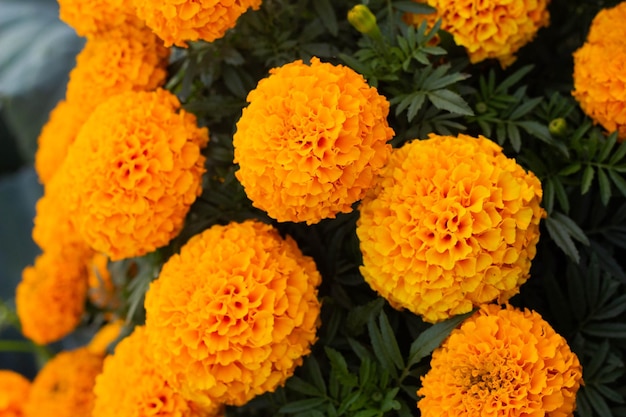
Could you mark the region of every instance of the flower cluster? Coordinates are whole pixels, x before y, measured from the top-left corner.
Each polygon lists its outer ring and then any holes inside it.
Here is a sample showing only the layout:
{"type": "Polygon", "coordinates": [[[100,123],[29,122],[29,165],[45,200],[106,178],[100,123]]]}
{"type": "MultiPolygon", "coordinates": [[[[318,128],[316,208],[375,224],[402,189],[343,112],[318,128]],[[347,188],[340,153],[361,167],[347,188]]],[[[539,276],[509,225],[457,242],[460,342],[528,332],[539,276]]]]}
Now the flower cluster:
{"type": "Polygon", "coordinates": [[[181,104],[174,95],[164,90],[151,92],[127,92],[117,95],[98,106],[85,123],[58,173],[65,185],[63,195],[74,224],[87,243],[96,250],[105,253],[113,260],[142,255],[168,243],[180,230],[190,206],[200,192],[205,159],[199,151],[209,142],[207,128],[197,128],[195,116],[179,109],[181,104]]]}
{"type": "Polygon", "coordinates": [[[23,409],[25,404],[28,399],[31,384],[29,380],[17,373],[9,370],[0,370],[0,416],[5,417],[24,417],[23,409]]]}
{"type": "Polygon", "coordinates": [[[617,131],[620,141],[626,140],[626,74],[623,70],[626,66],[626,38],[621,35],[625,33],[622,20],[626,17],[626,3],[622,3],[612,8],[605,9],[594,18],[587,40],[574,54],[574,89],[572,93],[586,114],[609,131],[617,131]]]}
{"type": "Polygon", "coordinates": [[[431,25],[438,19],[442,20],[441,28],[451,34],[458,45],[465,47],[472,63],[478,62],[491,58],[497,58],[503,67],[510,65],[516,60],[515,53],[534,38],[539,28],[549,25],[549,14],[547,8],[549,0],[517,0],[511,1],[489,0],[484,1],[466,0],[412,0],[419,3],[426,3],[437,10],[436,14],[430,15],[407,14],[404,19],[410,24],[418,25],[426,19],[431,25]]]}
{"type": "Polygon", "coordinates": [[[500,147],[484,137],[474,138],[463,134],[457,137],[433,135],[426,140],[411,142],[394,151],[375,187],[362,201],[357,229],[363,260],[361,271],[369,285],[397,307],[407,308],[430,322],[440,321],[454,315],[470,311],[473,307],[497,299],[500,303],[508,300],[528,278],[530,266],[539,237],[539,223],[544,211],[540,207],[542,192],[540,181],[503,154],[500,147]]]}
{"type": "Polygon", "coordinates": [[[433,353],[430,370],[422,379],[422,387],[417,394],[424,397],[417,403],[423,417],[500,416],[518,417],[534,415],[551,417],[562,416],[571,416],[575,407],[575,395],[582,381],[582,370],[577,356],[571,351],[564,338],[559,335],[536,312],[516,310],[509,306],[505,310],[496,305],[486,305],[450,334],[447,340],[433,353]]]}
{"type": "Polygon", "coordinates": [[[25,417],[53,416],[58,417],[91,417],[95,398],[93,391],[96,377],[102,370],[103,356],[92,352],[85,348],[81,348],[71,351],[64,351],[58,354],[41,369],[32,383],[29,399],[25,407],[25,417]]]}
{"type": "Polygon", "coordinates": [[[391,148],[386,142],[392,137],[393,131],[386,122],[390,104],[373,87],[369,87],[363,77],[347,67],[323,63],[313,57],[310,65],[296,61],[270,71],[272,75],[260,81],[257,87],[248,96],[249,106],[244,109],[234,136],[235,160],[240,166],[237,176],[255,206],[267,212],[269,216],[281,221],[316,223],[325,218],[334,218],[338,213],[351,211],[353,203],[362,198],[376,174],[387,161],[391,148]]]}
{"type": "Polygon", "coordinates": [[[94,391],[96,399],[92,417],[111,417],[124,416],[147,417],[153,416],[168,417],[209,417],[221,415],[222,408],[216,405],[209,410],[183,398],[178,392],[174,391],[157,370],[152,360],[148,346],[148,340],[144,327],[138,326],[131,335],[124,339],[116,346],[114,354],[105,359],[102,373],[97,377],[94,391]]]}
{"type": "Polygon", "coordinates": [[[163,1],[143,0],[132,0],[131,4],[136,8],[137,15],[164,41],[166,46],[174,45],[185,47],[187,41],[203,40],[211,42],[224,36],[227,30],[234,27],[239,17],[250,8],[257,10],[261,4],[261,0],[215,0],[203,2],[199,2],[192,0],[167,0],[163,1]]]}
{"type": "Polygon", "coordinates": [[[166,262],[158,279],[151,284],[145,303],[147,315],[146,326],[155,361],[168,382],[187,397],[202,403],[208,400],[233,405],[241,405],[257,395],[273,391],[287,379],[310,350],[310,345],[315,341],[320,305],[317,299],[317,287],[321,278],[312,259],[302,254],[294,241],[288,237],[284,239],[270,226],[254,220],[222,226],[216,225],[194,237],[175,255],[166,262]]]}

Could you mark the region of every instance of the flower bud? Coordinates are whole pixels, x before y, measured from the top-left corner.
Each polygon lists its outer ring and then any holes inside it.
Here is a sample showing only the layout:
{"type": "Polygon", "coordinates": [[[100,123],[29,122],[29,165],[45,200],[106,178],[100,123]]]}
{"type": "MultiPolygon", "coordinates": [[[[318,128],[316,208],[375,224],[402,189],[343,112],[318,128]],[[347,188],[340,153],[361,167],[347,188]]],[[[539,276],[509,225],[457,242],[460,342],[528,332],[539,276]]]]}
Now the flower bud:
{"type": "Polygon", "coordinates": [[[563,118],[558,118],[551,120],[548,127],[551,134],[556,136],[560,136],[564,134],[566,129],[567,129],[567,123],[565,119],[563,118]]]}
{"type": "Polygon", "coordinates": [[[374,39],[381,39],[382,35],[376,21],[376,17],[366,5],[358,4],[353,7],[348,13],[347,17],[350,24],[354,27],[361,33],[374,39]]]}

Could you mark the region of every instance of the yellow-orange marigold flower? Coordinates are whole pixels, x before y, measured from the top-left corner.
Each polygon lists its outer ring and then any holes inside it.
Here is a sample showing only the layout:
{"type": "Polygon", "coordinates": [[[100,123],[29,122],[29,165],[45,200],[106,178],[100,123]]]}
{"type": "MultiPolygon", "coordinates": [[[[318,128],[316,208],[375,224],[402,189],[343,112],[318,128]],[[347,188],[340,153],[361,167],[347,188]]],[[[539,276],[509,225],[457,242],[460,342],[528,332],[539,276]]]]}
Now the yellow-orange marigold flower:
{"type": "Polygon", "coordinates": [[[152,0],[132,0],[131,4],[135,5],[137,15],[163,40],[166,46],[174,45],[185,47],[187,41],[203,40],[211,42],[224,36],[227,30],[234,27],[239,17],[250,8],[258,10],[262,2],[261,0],[215,0],[199,2],[192,0],[167,0],[156,2],[152,0]]]}
{"type": "Polygon", "coordinates": [[[74,224],[87,243],[97,251],[105,253],[113,260],[143,255],[165,245],[180,231],[189,208],[201,191],[201,178],[204,171],[204,157],[199,151],[208,143],[208,130],[197,126],[195,116],[180,109],[179,99],[167,91],[159,89],[153,92],[126,92],[109,99],[97,107],[83,126],[58,174],[65,185],[65,200],[74,224]]]}
{"type": "Polygon", "coordinates": [[[135,327],[134,333],[123,339],[116,347],[113,355],[108,356],[105,360],[102,372],[96,379],[94,390],[96,399],[92,417],[117,417],[122,416],[145,417],[157,416],[162,417],[209,417],[222,415],[222,407],[216,404],[209,409],[200,406],[184,398],[181,394],[174,390],[157,370],[149,349],[147,337],[144,326],[135,327]]]}
{"type": "Polygon", "coordinates": [[[574,53],[574,70],[573,74],[574,88],[572,94],[579,103],[583,111],[597,123],[601,125],[610,132],[617,131],[620,141],[626,140],[626,74],[623,70],[626,66],[626,40],[619,33],[626,33],[623,28],[623,17],[626,13],[626,4],[622,3],[618,6],[604,11],[594,18],[588,39],[583,46],[574,53]],[[617,28],[622,27],[621,32],[617,28]]]}
{"type": "Polygon", "coordinates": [[[390,104],[375,88],[369,87],[363,77],[349,68],[321,62],[314,57],[309,66],[299,60],[271,70],[271,75],[260,81],[256,89],[248,95],[249,106],[243,110],[233,141],[235,160],[240,166],[237,176],[255,206],[267,212],[269,216],[280,221],[316,223],[325,218],[334,218],[338,213],[351,211],[353,203],[362,198],[376,174],[387,161],[392,147],[386,143],[394,133],[386,121],[390,104]]]}
{"type": "Polygon", "coordinates": [[[582,380],[582,369],[577,357],[570,349],[565,339],[556,333],[552,328],[538,313],[527,310],[521,311],[508,306],[505,310],[496,305],[486,305],[454,331],[433,354],[430,371],[422,378],[422,386],[417,394],[424,397],[417,403],[423,417],[489,417],[504,416],[513,417],[532,416],[561,417],[571,416],[575,407],[575,397],[582,380]]]}
{"type": "Polygon", "coordinates": [[[274,228],[255,220],[221,226],[217,225],[194,237],[175,255],[166,262],[158,279],[152,283],[146,297],[146,326],[154,358],[167,381],[187,397],[202,404],[207,400],[233,405],[241,405],[257,395],[273,391],[287,379],[310,351],[310,346],[315,340],[320,308],[316,288],[321,279],[313,260],[301,253],[294,240],[289,237],[283,239],[274,228]]]}
{"type": "Polygon", "coordinates": [[[24,269],[21,282],[17,285],[16,294],[16,310],[21,323],[22,333],[27,337],[39,344],[46,344],[60,339],[74,330],[79,323],[84,310],[87,290],[87,274],[85,264],[74,258],[64,256],[62,253],[45,252],[35,260],[34,266],[29,266],[24,269]]]}
{"type": "Polygon", "coordinates": [[[47,362],[35,378],[32,384],[29,399],[25,407],[25,417],[41,417],[45,416],[64,417],[91,417],[95,398],[93,392],[96,376],[101,372],[104,356],[90,352],[87,348],[80,348],[72,351],[63,351],[47,362]]]}
{"type": "Polygon", "coordinates": [[[73,28],[79,36],[93,37],[95,35],[99,35],[115,28],[128,24],[134,24],[137,18],[131,4],[123,0],[58,0],[60,10],[59,11],[60,19],[73,28]]]}
{"type": "Polygon", "coordinates": [[[101,327],[91,340],[87,346],[88,350],[96,354],[105,355],[109,346],[119,338],[120,338],[124,329],[124,320],[118,319],[101,327]]]}
{"type": "Polygon", "coordinates": [[[482,1],[474,0],[412,0],[419,3],[425,3],[435,8],[437,12],[431,15],[405,14],[405,21],[410,24],[418,25],[426,19],[431,25],[438,19],[442,20],[441,28],[451,34],[458,45],[465,47],[472,63],[478,62],[491,58],[497,58],[503,67],[510,65],[516,60],[515,53],[534,38],[539,28],[549,25],[549,13],[547,7],[550,0],[486,0],[482,1]]]}
{"type": "Polygon", "coordinates": [[[31,382],[20,374],[10,370],[0,370],[0,417],[23,417],[24,415],[23,408],[28,398],[31,382]]]}
{"type": "Polygon", "coordinates": [[[503,154],[498,145],[483,137],[475,138],[465,135],[454,137],[433,135],[426,140],[413,141],[394,151],[375,187],[362,201],[357,228],[363,259],[362,273],[369,284],[396,307],[407,308],[431,323],[470,311],[473,307],[496,299],[502,303],[518,292],[519,286],[527,280],[539,237],[539,222],[544,212],[540,206],[542,191],[539,180],[503,154]]]}

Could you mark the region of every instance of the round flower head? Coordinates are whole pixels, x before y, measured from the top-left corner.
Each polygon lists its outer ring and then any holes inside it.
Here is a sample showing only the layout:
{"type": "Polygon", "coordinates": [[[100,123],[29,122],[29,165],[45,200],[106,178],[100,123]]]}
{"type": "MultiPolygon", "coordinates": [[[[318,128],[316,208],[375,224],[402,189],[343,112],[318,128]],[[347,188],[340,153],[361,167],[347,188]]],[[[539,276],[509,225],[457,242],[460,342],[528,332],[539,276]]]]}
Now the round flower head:
{"type": "Polygon", "coordinates": [[[87,290],[87,275],[84,263],[79,260],[65,256],[61,253],[51,253],[45,252],[35,260],[34,266],[29,266],[24,269],[21,280],[16,289],[16,308],[23,334],[30,339],[39,344],[46,344],[60,339],[74,330],[79,323],[84,310],[87,290]]]}
{"type": "Polygon", "coordinates": [[[464,135],[457,137],[431,135],[429,139],[411,142],[394,151],[375,187],[362,201],[357,228],[363,259],[362,273],[368,283],[395,307],[407,308],[431,323],[470,311],[473,307],[496,299],[502,303],[518,292],[519,286],[527,280],[539,237],[539,223],[543,213],[540,204],[542,192],[539,180],[503,154],[500,147],[484,137],[476,138],[464,135]]]}
{"type": "Polygon", "coordinates": [[[31,382],[24,377],[22,375],[10,370],[0,370],[0,417],[23,417],[24,415],[23,408],[28,398],[31,382]]]}
{"type": "Polygon", "coordinates": [[[136,327],[133,333],[124,339],[116,346],[114,354],[109,356],[105,359],[102,373],[97,377],[94,391],[96,399],[92,417],[116,417],[120,416],[149,417],[155,416],[164,417],[207,417],[223,415],[222,408],[216,404],[210,409],[200,407],[196,404],[183,398],[180,393],[174,390],[157,370],[150,354],[147,336],[143,327],[136,327]]]}
{"type": "Polygon", "coordinates": [[[64,417],[91,417],[95,398],[93,392],[96,376],[102,371],[103,355],[91,353],[87,348],[80,348],[72,351],[63,351],[47,362],[35,378],[32,384],[29,399],[25,407],[25,417],[41,417],[45,416],[64,417]]]}
{"type": "Polygon", "coordinates": [[[509,306],[504,310],[496,305],[486,305],[454,331],[433,354],[430,371],[422,378],[422,388],[416,393],[423,398],[417,403],[423,417],[492,417],[501,416],[514,417],[537,416],[555,417],[571,416],[575,407],[575,397],[582,380],[582,368],[576,355],[572,353],[565,339],[559,335],[536,312],[516,310],[509,306]]]}
{"type": "Polygon", "coordinates": [[[192,0],[168,0],[156,2],[152,0],[132,0],[131,4],[135,5],[137,15],[163,40],[166,46],[176,45],[186,48],[186,42],[200,40],[211,42],[224,36],[227,30],[234,27],[239,17],[250,8],[258,10],[261,4],[261,0],[213,0],[200,2],[192,0]]]}
{"type": "Polygon", "coordinates": [[[76,57],[76,66],[70,73],[66,96],[66,100],[80,105],[85,113],[90,114],[97,105],[118,94],[129,91],[150,91],[162,85],[166,76],[166,68],[169,50],[164,47],[156,35],[148,28],[142,24],[126,24],[113,28],[95,38],[88,40],[84,48],[76,57]]]}
{"type": "Polygon", "coordinates": [[[473,0],[412,0],[419,3],[426,3],[438,11],[431,15],[407,14],[404,19],[410,24],[418,25],[426,19],[431,27],[438,18],[442,20],[441,29],[450,33],[458,45],[465,47],[472,63],[476,63],[491,58],[497,58],[503,68],[515,62],[515,53],[534,38],[539,28],[549,25],[549,13],[547,7],[550,0],[487,0],[483,1],[473,0]]]}
{"type": "Polygon", "coordinates": [[[617,130],[620,141],[626,140],[626,74],[623,70],[626,66],[626,39],[618,34],[624,33],[622,15],[626,13],[626,5],[620,5],[599,15],[594,19],[587,42],[574,53],[574,70],[573,74],[574,88],[573,95],[585,113],[611,133],[617,130]],[[614,35],[607,35],[614,32],[614,35]]]}
{"type": "Polygon", "coordinates": [[[59,173],[65,186],[64,197],[76,228],[83,237],[95,250],[105,253],[113,260],[143,255],[165,245],[180,231],[189,208],[200,192],[205,159],[199,151],[208,143],[208,129],[197,127],[195,116],[179,109],[180,103],[174,95],[164,90],[152,92],[126,92],[111,98],[97,107],[83,126],[59,173]]]}
{"type": "Polygon", "coordinates": [[[137,20],[131,5],[127,2],[123,0],[58,0],[60,10],[59,11],[60,19],[73,28],[79,36],[92,37],[106,32],[111,29],[116,28],[131,23],[137,20]]]}
{"type": "Polygon", "coordinates": [[[392,137],[393,131],[386,122],[390,104],[373,87],[369,87],[363,77],[349,68],[320,62],[317,58],[313,58],[310,66],[298,61],[273,69],[269,77],[260,81],[256,89],[248,95],[249,106],[243,110],[233,141],[235,160],[240,166],[237,176],[254,206],[266,211],[270,217],[281,221],[316,223],[325,218],[334,218],[338,212],[351,212],[352,204],[362,198],[376,174],[387,161],[391,148],[386,142],[392,137]]]}
{"type": "Polygon", "coordinates": [[[310,345],[315,341],[320,308],[316,288],[321,278],[312,259],[302,254],[294,241],[288,237],[284,240],[272,226],[254,221],[215,226],[194,237],[175,255],[166,262],[158,279],[152,283],[146,297],[146,326],[155,361],[168,382],[187,397],[203,404],[208,400],[231,405],[242,405],[258,394],[273,391],[287,379],[310,351],[310,345]]]}

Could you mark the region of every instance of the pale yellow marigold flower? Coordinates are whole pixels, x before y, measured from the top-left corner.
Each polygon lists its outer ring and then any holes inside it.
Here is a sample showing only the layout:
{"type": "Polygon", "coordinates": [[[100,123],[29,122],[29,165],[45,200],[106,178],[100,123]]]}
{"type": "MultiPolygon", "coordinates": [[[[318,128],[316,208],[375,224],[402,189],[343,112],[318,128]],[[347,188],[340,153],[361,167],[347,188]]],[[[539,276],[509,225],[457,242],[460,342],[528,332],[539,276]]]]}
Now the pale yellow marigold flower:
{"type": "Polygon", "coordinates": [[[194,237],[175,255],[166,262],[158,279],[151,284],[145,303],[147,315],[146,326],[154,359],[167,381],[189,398],[201,404],[214,402],[240,406],[259,394],[273,391],[284,382],[302,362],[302,357],[310,352],[310,346],[316,339],[316,331],[319,321],[320,304],[317,298],[317,287],[321,279],[312,258],[303,255],[291,237],[284,238],[272,227],[255,220],[221,226],[217,225],[194,237]]]}
{"type": "Polygon", "coordinates": [[[387,123],[389,103],[375,88],[369,86],[363,77],[348,67],[321,62],[314,57],[309,65],[296,61],[270,71],[271,75],[260,81],[256,89],[250,92],[247,99],[250,104],[243,111],[233,140],[235,160],[241,167],[236,174],[254,206],[267,212],[269,216],[282,222],[287,221],[316,223],[326,218],[333,218],[339,213],[352,212],[352,204],[361,199],[371,186],[374,177],[387,161],[392,147],[387,142],[394,133],[387,123]]]}
{"type": "Polygon", "coordinates": [[[0,417],[24,417],[24,413],[23,409],[29,395],[31,385],[30,381],[20,374],[10,370],[0,370],[0,417]]]}
{"type": "Polygon", "coordinates": [[[556,333],[552,328],[538,313],[527,310],[521,311],[508,306],[504,310],[496,305],[486,305],[455,329],[439,348],[434,351],[431,362],[431,369],[422,379],[422,385],[417,394],[423,398],[417,403],[423,417],[525,417],[529,416],[566,417],[573,415],[576,394],[582,382],[582,369],[577,357],[570,349],[565,339],[556,333]]]}
{"type": "Polygon", "coordinates": [[[508,159],[497,144],[483,137],[475,138],[464,135],[455,137],[431,135],[427,140],[415,140],[394,151],[387,166],[378,180],[375,187],[362,201],[357,228],[363,259],[362,273],[368,283],[395,307],[409,309],[431,323],[470,311],[475,306],[495,300],[503,303],[519,291],[519,286],[527,280],[539,237],[539,222],[544,213],[540,205],[542,193],[541,184],[534,174],[528,173],[512,159],[508,159]]]}

